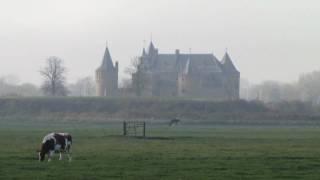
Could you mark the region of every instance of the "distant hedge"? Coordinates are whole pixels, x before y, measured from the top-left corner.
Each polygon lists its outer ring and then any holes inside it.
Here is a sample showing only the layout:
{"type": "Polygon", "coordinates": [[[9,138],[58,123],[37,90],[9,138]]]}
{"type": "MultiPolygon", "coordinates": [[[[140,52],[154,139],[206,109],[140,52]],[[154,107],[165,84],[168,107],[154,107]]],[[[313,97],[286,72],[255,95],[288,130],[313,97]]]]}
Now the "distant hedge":
{"type": "Polygon", "coordinates": [[[132,98],[129,99],[123,98],[69,98],[8,98],[0,99],[0,116],[5,117],[15,116],[16,117],[53,117],[57,116],[61,117],[95,119],[134,119],[138,118],[157,119],[166,119],[176,117],[181,117],[192,120],[204,120],[208,121],[213,120],[239,120],[244,119],[248,120],[271,119],[308,119],[315,120],[320,119],[314,107],[306,103],[294,102],[284,102],[276,104],[266,104],[256,101],[252,101],[248,102],[243,100],[226,102],[220,102],[189,100],[181,99],[162,99],[152,98],[148,99],[132,98]]]}
{"type": "Polygon", "coordinates": [[[197,101],[193,100],[181,100],[159,99],[127,99],[121,98],[117,99],[111,98],[10,98],[6,99],[0,99],[0,113],[25,113],[36,114],[40,112],[44,112],[53,113],[51,112],[67,113],[90,112],[99,113],[103,112],[108,113],[119,113],[128,111],[133,112],[149,113],[152,112],[165,114],[169,112],[184,113],[190,113],[195,112],[200,113],[229,112],[233,113],[237,112],[264,112],[269,110],[262,104],[255,102],[240,101],[224,102],[197,101]]]}

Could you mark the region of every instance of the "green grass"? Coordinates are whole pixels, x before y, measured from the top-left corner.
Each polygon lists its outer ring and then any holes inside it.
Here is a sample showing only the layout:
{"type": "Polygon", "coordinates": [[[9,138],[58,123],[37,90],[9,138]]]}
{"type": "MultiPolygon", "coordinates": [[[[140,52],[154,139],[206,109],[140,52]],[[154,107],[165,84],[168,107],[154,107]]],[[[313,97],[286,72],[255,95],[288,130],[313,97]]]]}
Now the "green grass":
{"type": "Polygon", "coordinates": [[[121,136],[121,125],[98,124],[94,125],[80,124],[57,124],[41,125],[13,124],[9,125],[1,124],[0,131],[0,179],[7,180],[11,179],[36,180],[50,179],[54,180],[73,179],[81,180],[110,179],[144,179],[148,180],[157,179],[170,179],[174,180],[181,179],[253,179],[320,179],[320,128],[307,128],[288,127],[282,128],[242,127],[219,127],[181,126],[170,128],[163,126],[154,126],[147,129],[148,139],[127,138],[121,136]],[[50,163],[41,163],[37,161],[36,151],[43,136],[49,131],[67,131],[73,134],[74,141],[73,152],[73,160],[70,164],[67,160],[58,161],[58,156],[50,163]]]}

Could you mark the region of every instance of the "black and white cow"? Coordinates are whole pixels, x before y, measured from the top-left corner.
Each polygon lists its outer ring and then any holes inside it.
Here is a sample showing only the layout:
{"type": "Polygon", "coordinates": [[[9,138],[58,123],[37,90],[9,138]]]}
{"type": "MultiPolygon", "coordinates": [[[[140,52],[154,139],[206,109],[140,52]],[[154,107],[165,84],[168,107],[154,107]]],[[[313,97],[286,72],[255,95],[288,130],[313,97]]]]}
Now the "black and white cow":
{"type": "Polygon", "coordinates": [[[46,153],[48,156],[48,161],[50,162],[52,157],[55,152],[58,153],[60,153],[60,157],[59,160],[62,160],[62,153],[66,153],[68,156],[70,162],[71,160],[71,152],[72,138],[70,134],[66,133],[49,133],[51,134],[47,134],[43,139],[39,152],[39,161],[44,161],[46,153]]]}

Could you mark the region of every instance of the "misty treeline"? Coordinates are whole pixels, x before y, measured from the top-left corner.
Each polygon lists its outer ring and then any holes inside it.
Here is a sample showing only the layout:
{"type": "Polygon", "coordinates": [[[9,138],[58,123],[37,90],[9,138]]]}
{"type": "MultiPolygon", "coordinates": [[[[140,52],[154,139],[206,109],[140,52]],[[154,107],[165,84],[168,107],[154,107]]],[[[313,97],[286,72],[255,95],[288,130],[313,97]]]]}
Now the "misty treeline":
{"type": "Polygon", "coordinates": [[[4,77],[0,77],[0,96],[3,97],[16,97],[35,96],[39,96],[41,93],[39,87],[36,86],[36,85],[29,83],[19,83],[19,79],[14,76],[2,76],[4,77]]]}
{"type": "Polygon", "coordinates": [[[18,79],[14,76],[10,76],[0,77],[0,97],[24,97],[47,96],[95,96],[95,84],[93,78],[88,76],[87,77],[79,78],[75,83],[71,84],[67,84],[67,68],[65,67],[61,58],[54,56],[52,56],[45,60],[45,66],[41,68],[39,72],[42,79],[42,83],[39,87],[36,85],[29,83],[20,84],[18,79]]]}
{"type": "Polygon", "coordinates": [[[75,83],[71,84],[68,85],[69,95],[70,96],[79,96],[83,97],[90,96],[95,96],[96,94],[96,89],[95,82],[93,78],[94,77],[86,76],[88,77],[79,78],[75,83]]]}
{"type": "MultiPolygon", "coordinates": [[[[30,83],[21,83],[16,81],[12,81],[12,76],[2,76],[4,77],[0,77],[0,97],[31,97],[46,96],[43,92],[40,86],[30,83]]],[[[67,87],[68,92],[67,96],[95,96],[95,85],[94,81],[92,77],[86,76],[88,77],[79,78],[76,82],[68,84],[66,84],[66,89],[67,87]]],[[[16,79],[18,78],[13,78],[16,79]]]]}
{"type": "Polygon", "coordinates": [[[320,71],[314,71],[314,72],[303,74],[299,77],[297,81],[292,83],[282,83],[275,81],[266,81],[255,85],[251,85],[248,80],[241,79],[240,96],[242,99],[249,100],[257,100],[262,101],[268,103],[272,102],[295,101],[309,102],[319,105],[320,103],[320,71]]]}

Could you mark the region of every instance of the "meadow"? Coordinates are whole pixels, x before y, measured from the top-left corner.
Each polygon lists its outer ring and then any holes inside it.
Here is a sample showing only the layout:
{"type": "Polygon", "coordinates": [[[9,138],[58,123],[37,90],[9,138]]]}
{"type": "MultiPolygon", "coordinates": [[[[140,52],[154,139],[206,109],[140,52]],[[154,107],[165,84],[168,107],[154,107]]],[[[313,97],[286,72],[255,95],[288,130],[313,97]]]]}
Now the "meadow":
{"type": "Polygon", "coordinates": [[[138,180],[167,179],[175,180],[180,179],[255,179],[320,179],[320,128],[307,126],[303,127],[285,126],[280,127],[272,126],[216,126],[186,125],[182,124],[175,127],[170,127],[164,125],[147,124],[147,138],[141,138],[123,137],[121,123],[87,123],[83,122],[73,123],[29,123],[15,122],[11,123],[0,121],[0,179],[7,180],[13,179],[34,180],[52,179],[56,180],[71,179],[83,180],[114,179],[134,179],[138,180]],[[66,159],[59,161],[57,155],[52,162],[38,162],[36,150],[43,136],[50,131],[66,131],[72,133],[74,141],[73,150],[73,161],[69,163],[66,159]]]}

